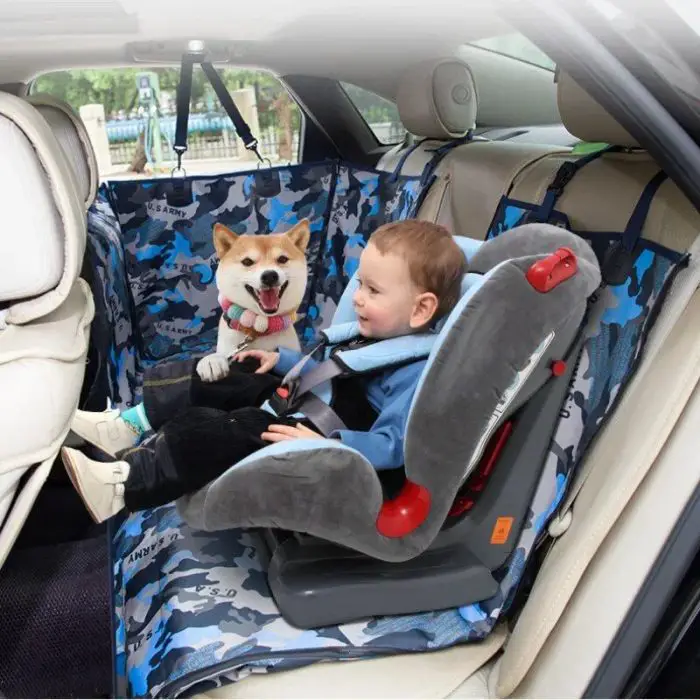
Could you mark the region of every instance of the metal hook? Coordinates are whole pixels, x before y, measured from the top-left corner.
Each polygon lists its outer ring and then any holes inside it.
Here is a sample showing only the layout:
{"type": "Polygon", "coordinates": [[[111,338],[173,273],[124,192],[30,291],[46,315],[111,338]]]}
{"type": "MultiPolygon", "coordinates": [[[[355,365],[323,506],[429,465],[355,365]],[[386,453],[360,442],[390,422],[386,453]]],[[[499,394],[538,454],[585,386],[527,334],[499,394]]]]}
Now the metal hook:
{"type": "Polygon", "coordinates": [[[175,177],[175,173],[182,173],[181,177],[186,177],[186,172],[182,165],[182,158],[183,152],[177,149],[176,153],[177,157],[177,163],[176,167],[172,169],[171,173],[171,177],[175,177]]]}
{"type": "Polygon", "coordinates": [[[267,163],[267,166],[270,170],[273,166],[271,161],[269,157],[263,157],[260,162],[258,162],[256,167],[257,167],[258,171],[264,163],[267,163]]]}

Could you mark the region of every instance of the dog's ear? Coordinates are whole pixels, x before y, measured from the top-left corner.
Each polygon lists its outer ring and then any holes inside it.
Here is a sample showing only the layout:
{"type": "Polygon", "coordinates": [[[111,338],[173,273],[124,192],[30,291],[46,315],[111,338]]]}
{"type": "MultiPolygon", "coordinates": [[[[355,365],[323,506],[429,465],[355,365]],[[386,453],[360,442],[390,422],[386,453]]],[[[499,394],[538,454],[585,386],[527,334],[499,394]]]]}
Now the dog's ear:
{"type": "Polygon", "coordinates": [[[310,225],[308,219],[304,218],[297,224],[288,231],[286,233],[294,245],[303,252],[305,252],[309,242],[310,236],[310,225]]]}
{"type": "Polygon", "coordinates": [[[222,224],[218,223],[214,225],[213,232],[213,239],[215,250],[220,261],[230,249],[238,238],[238,235],[222,224]]]}

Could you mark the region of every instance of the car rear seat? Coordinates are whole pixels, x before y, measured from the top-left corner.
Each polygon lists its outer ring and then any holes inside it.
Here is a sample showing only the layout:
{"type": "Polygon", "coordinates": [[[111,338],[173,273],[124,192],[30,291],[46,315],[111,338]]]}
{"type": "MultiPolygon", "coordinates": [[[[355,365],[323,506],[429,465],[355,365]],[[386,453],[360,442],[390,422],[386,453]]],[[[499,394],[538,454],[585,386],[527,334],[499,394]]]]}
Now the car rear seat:
{"type": "MultiPolygon", "coordinates": [[[[567,154],[571,149],[554,146],[475,140],[451,149],[440,162],[436,171],[437,177],[422,205],[417,217],[443,224],[454,233],[478,239],[484,238],[500,199],[518,173],[528,165],[554,153],[567,154]]],[[[401,174],[419,175],[434,155],[433,150],[465,135],[476,125],[478,97],[471,70],[463,61],[451,57],[418,64],[408,69],[402,76],[397,93],[397,106],[401,120],[408,131],[416,137],[418,143],[408,146],[401,144],[384,155],[377,165],[379,170],[394,171],[401,162],[401,174]]]]}
{"type": "MultiPolygon", "coordinates": [[[[654,522],[654,509],[645,484],[647,510],[640,514],[641,505],[629,501],[672,430],[683,406],[696,404],[700,389],[692,372],[700,372],[700,340],[693,322],[700,310],[697,303],[687,305],[686,323],[678,322],[671,331],[664,327],[664,317],[673,303],[691,298],[697,302],[691,267],[679,274],[648,342],[647,352],[617,411],[631,414],[629,420],[609,422],[584,462],[582,472],[592,471],[579,493],[570,529],[566,532],[566,516],[553,546],[501,655],[502,629],[481,643],[418,657],[403,657],[346,664],[327,664],[247,680],[198,697],[285,697],[289,688],[303,688],[306,697],[331,697],[334,688],[342,688],[342,696],[365,697],[381,695],[376,690],[385,671],[406,682],[387,690],[387,696],[408,696],[418,674],[430,679],[431,687],[420,696],[441,697],[572,697],[567,679],[572,657],[583,642],[575,635],[585,620],[594,622],[588,629],[603,627],[609,636],[585,658],[595,663],[615,633],[620,617],[603,626],[597,611],[583,610],[580,599],[593,585],[602,586],[600,571],[595,582],[583,577],[587,563],[577,555],[595,537],[601,546],[621,511],[630,511],[629,524],[622,519],[613,535],[629,537],[643,520],[654,522]],[[669,367],[677,367],[679,379],[673,389],[686,385],[682,398],[658,402],[667,420],[655,423],[652,396],[663,390],[669,367]],[[645,454],[637,435],[657,432],[660,426],[665,434],[657,436],[655,448],[645,454]],[[567,624],[568,600],[578,603],[577,626],[567,624]],[[460,664],[462,684],[445,689],[454,679],[454,663],[460,664]],[[569,656],[565,663],[555,644],[566,643],[569,656]],[[599,494],[609,488],[617,500],[603,502],[599,494]],[[478,671],[472,671],[491,655],[495,658],[478,671]],[[669,353],[682,342],[683,352],[669,353]],[[648,460],[640,469],[639,456],[648,460]]],[[[622,153],[608,153],[581,170],[568,185],[558,204],[577,230],[622,231],[647,182],[659,167],[614,120],[565,74],[560,75],[557,90],[562,119],[569,132],[586,141],[604,142],[630,147],[622,153]]],[[[473,143],[455,148],[441,164],[441,173],[451,175],[450,189],[457,195],[450,204],[456,222],[466,222],[454,232],[484,238],[501,197],[508,190],[517,199],[538,203],[563,161],[575,159],[559,148],[530,147],[505,143],[473,143]]],[[[644,228],[644,237],[679,252],[699,247],[700,215],[675,184],[668,179],[656,194],[644,228]]],[[[635,558],[638,587],[655,559],[656,549],[635,558]]],[[[660,455],[650,477],[661,469],[667,483],[674,481],[671,470],[679,465],[660,455]]],[[[383,160],[381,167],[390,169],[402,147],[383,160]]],[[[593,555],[612,565],[607,546],[593,555]]],[[[677,496],[673,506],[680,508],[685,499],[677,496]]],[[[602,588],[609,592],[611,580],[609,575],[602,588]]],[[[684,489],[698,480],[684,479],[684,489]]],[[[693,428],[685,425],[686,441],[693,428]]],[[[585,682],[576,692],[583,694],[585,682]]]]}
{"type": "Polygon", "coordinates": [[[6,232],[0,243],[0,431],[0,567],[13,544],[69,430],[82,385],[89,334],[94,308],[89,286],[78,277],[86,243],[86,197],[78,196],[82,186],[66,158],[67,141],[61,144],[44,117],[28,102],[10,94],[0,94],[0,139],[3,144],[3,158],[0,167],[5,202],[6,232]]]}
{"type": "MultiPolygon", "coordinates": [[[[612,421],[590,452],[578,479],[588,476],[578,495],[573,519],[562,515],[558,541],[548,556],[512,636],[501,665],[498,682],[498,694],[520,694],[518,687],[558,623],[565,624],[562,614],[596,549],[583,554],[594,538],[599,548],[616,520],[626,508],[633,509],[631,498],[665,442],[697,382],[691,375],[697,362],[697,342],[669,365],[662,365],[662,357],[682,341],[683,322],[670,332],[664,328],[664,318],[676,297],[692,298],[697,285],[692,267],[679,274],[647,344],[647,353],[618,410],[626,420],[612,421]],[[676,377],[685,377],[678,388],[667,372],[672,365],[676,377]],[[656,436],[654,448],[637,449],[656,436]],[[657,339],[668,331],[668,340],[663,345],[657,339]],[[599,497],[602,492],[609,498],[607,504],[599,497]],[[674,398],[673,389],[681,393],[674,398]]],[[[567,75],[561,74],[558,87],[559,108],[566,128],[581,139],[627,146],[634,150],[618,153],[610,153],[583,168],[567,186],[558,204],[578,230],[609,231],[623,228],[645,185],[659,169],[650,156],[567,75]]],[[[655,195],[644,229],[645,238],[676,251],[697,253],[700,214],[675,184],[668,179],[655,195]]],[[[562,161],[553,156],[534,165],[518,178],[512,190],[514,198],[540,202],[543,191],[562,161]]],[[[640,587],[647,569],[642,568],[637,582],[640,587]]]]}

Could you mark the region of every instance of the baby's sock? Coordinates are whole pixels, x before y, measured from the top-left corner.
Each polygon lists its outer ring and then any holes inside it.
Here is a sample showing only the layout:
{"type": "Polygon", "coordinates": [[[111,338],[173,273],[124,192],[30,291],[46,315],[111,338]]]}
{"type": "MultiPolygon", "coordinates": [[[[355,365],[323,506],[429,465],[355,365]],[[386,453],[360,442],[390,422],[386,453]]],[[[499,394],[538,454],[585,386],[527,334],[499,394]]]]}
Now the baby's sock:
{"type": "Polygon", "coordinates": [[[139,404],[122,412],[119,416],[132,427],[139,435],[152,430],[152,426],[150,424],[146,415],[145,408],[143,403],[139,403],[139,404]]]}

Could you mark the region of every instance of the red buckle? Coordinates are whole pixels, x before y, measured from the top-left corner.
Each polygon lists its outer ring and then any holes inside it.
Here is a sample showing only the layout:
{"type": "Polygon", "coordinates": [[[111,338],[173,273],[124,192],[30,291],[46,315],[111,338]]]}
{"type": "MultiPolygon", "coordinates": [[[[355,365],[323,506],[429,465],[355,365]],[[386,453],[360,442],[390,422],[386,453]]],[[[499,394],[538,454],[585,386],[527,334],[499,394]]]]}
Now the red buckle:
{"type": "Polygon", "coordinates": [[[427,519],[430,509],[431,499],[429,491],[422,486],[406,480],[399,494],[393,500],[387,501],[383,504],[376,522],[377,531],[382,535],[389,538],[397,538],[406,536],[418,528],[427,519]]]}
{"type": "Polygon", "coordinates": [[[286,400],[289,396],[289,389],[281,386],[276,391],[277,394],[281,399],[286,400]]]}
{"type": "Polygon", "coordinates": [[[526,275],[527,280],[536,291],[543,293],[548,292],[564,281],[572,277],[577,271],[577,259],[573,251],[566,247],[562,247],[542,260],[538,261],[531,266],[526,275]]]}

